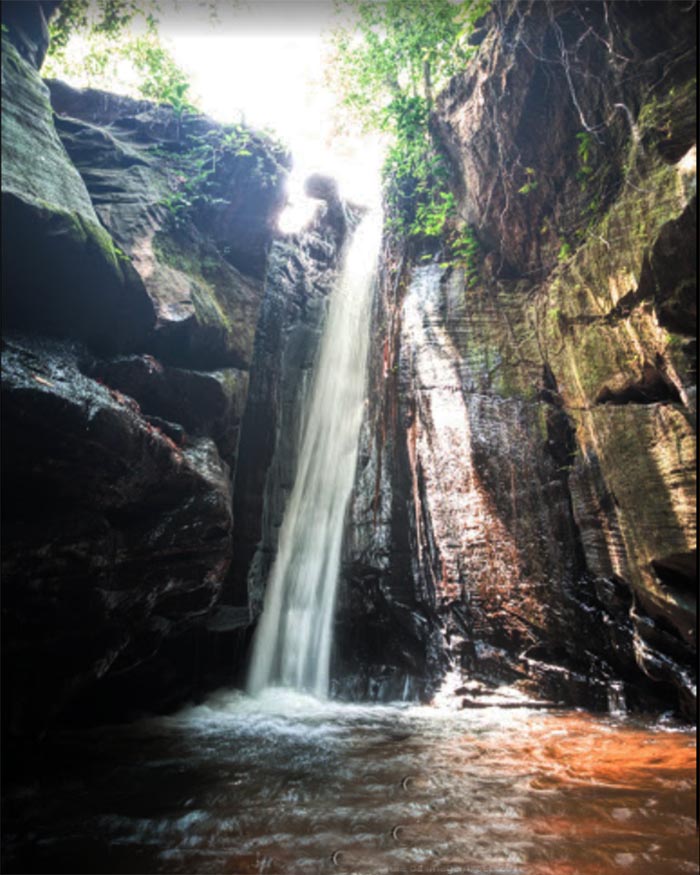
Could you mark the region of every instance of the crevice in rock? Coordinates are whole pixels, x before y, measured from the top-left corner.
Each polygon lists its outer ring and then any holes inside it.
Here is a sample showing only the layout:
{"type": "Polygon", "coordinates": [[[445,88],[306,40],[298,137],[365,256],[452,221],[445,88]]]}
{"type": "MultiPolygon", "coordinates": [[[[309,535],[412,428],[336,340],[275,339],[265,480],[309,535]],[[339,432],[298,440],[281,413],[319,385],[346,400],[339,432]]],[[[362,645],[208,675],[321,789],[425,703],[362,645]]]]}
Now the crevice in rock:
{"type": "MultiPolygon", "coordinates": [[[[662,137],[656,145],[656,149],[663,160],[672,165],[678,162],[696,142],[697,138],[696,120],[693,115],[679,116],[674,119],[675,124],[673,130],[662,137]]],[[[658,131],[661,135],[664,131],[658,131]]]]}
{"type": "Polygon", "coordinates": [[[668,330],[685,337],[694,337],[696,332],[697,314],[697,276],[696,271],[697,249],[697,198],[693,197],[679,216],[663,225],[651,248],[644,258],[641,271],[638,290],[640,297],[654,299],[659,324],[668,330]]]}
{"type": "Polygon", "coordinates": [[[665,376],[660,370],[647,362],[642,369],[642,373],[639,379],[627,381],[621,388],[613,389],[608,386],[604,386],[595,399],[596,404],[626,405],[624,404],[681,403],[681,398],[678,390],[665,376]]]}
{"type": "Polygon", "coordinates": [[[659,559],[652,560],[650,564],[655,574],[661,583],[673,591],[687,592],[692,593],[697,591],[697,551],[693,550],[686,553],[678,553],[659,559]]]}
{"type": "Polygon", "coordinates": [[[538,397],[548,405],[546,416],[547,439],[546,446],[548,452],[557,464],[558,470],[566,475],[574,462],[576,451],[576,444],[575,429],[569,415],[565,412],[562,399],[560,395],[556,379],[550,366],[545,362],[543,366],[542,379],[542,385],[538,397]]]}

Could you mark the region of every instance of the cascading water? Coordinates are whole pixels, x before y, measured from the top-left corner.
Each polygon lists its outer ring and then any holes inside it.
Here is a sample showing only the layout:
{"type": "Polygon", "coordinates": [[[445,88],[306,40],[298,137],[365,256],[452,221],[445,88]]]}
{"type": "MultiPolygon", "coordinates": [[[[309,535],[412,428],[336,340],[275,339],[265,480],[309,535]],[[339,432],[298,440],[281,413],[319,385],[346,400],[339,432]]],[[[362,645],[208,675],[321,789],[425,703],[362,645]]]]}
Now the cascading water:
{"type": "Polygon", "coordinates": [[[268,582],[262,615],[255,636],[247,690],[255,694],[267,686],[276,685],[307,691],[321,698],[328,692],[333,613],[340,560],[345,513],[354,478],[365,394],[371,295],[375,278],[382,217],[372,212],[359,225],[348,248],[339,280],[332,294],[309,398],[295,481],[280,531],[278,551],[268,582]]]}

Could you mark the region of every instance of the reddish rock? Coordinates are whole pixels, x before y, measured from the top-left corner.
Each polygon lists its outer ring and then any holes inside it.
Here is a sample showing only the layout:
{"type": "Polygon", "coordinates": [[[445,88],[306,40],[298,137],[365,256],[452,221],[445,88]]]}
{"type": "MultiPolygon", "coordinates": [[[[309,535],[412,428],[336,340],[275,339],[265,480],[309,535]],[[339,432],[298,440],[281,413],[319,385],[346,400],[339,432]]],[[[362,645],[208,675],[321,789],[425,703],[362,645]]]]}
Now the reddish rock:
{"type": "Polygon", "coordinates": [[[375,335],[370,392],[347,543],[338,622],[344,669],[373,663],[384,679],[421,677],[424,689],[438,684],[448,660],[471,678],[491,683],[514,682],[532,695],[607,709],[611,683],[622,683],[630,707],[676,708],[693,718],[696,685],[695,482],[694,428],[696,349],[683,315],[695,291],[695,187],[692,164],[695,114],[694,50],[691,8],[658,3],[587,6],[573,3],[501,4],[484,22],[475,56],[437,99],[430,127],[452,165],[452,188],[480,249],[478,279],[468,283],[458,267],[423,266],[409,246],[389,248],[373,320],[375,335]]]}

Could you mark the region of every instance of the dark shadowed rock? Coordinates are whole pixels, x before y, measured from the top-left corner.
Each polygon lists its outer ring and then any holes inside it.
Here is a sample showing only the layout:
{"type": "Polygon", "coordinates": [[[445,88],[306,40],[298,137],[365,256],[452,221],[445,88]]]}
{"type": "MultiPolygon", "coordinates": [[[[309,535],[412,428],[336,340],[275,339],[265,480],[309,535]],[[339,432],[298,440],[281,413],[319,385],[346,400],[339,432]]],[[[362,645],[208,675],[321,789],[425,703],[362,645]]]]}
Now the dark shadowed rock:
{"type": "Polygon", "coordinates": [[[305,192],[309,197],[323,200],[330,204],[339,203],[339,199],[338,186],[336,180],[330,177],[320,174],[313,174],[304,181],[305,192]]]}
{"type": "Polygon", "coordinates": [[[254,617],[261,607],[267,575],[276,551],[278,531],[293,481],[299,444],[304,403],[310,383],[311,373],[325,315],[325,302],[336,276],[343,240],[336,227],[328,225],[327,216],[319,215],[313,225],[301,233],[276,242],[271,249],[265,283],[265,293],[256,335],[248,400],[243,421],[234,493],[235,557],[228,586],[227,599],[236,604],[249,604],[254,617]]]}
{"type": "Polygon", "coordinates": [[[81,351],[57,342],[18,338],[4,341],[2,395],[3,498],[13,517],[4,521],[3,557],[4,659],[7,725],[14,732],[41,734],[67,700],[108,672],[130,669],[156,651],[164,638],[177,635],[207,615],[219,594],[231,553],[231,515],[229,474],[210,439],[200,438],[182,449],[142,417],[135,401],[86,377],[77,366],[81,351]]]}
{"type": "Polygon", "coordinates": [[[214,440],[222,457],[233,470],[241,423],[247,396],[249,373],[231,368],[215,371],[192,371],[165,366],[152,356],[142,355],[95,361],[87,366],[88,374],[135,399],[145,414],[180,424],[188,436],[207,436],[214,440]]]}
{"type": "Polygon", "coordinates": [[[26,0],[4,0],[1,7],[3,25],[7,27],[9,38],[22,57],[39,71],[41,67],[49,45],[49,34],[47,22],[59,4],[59,0],[43,0],[43,2],[26,2],[26,0]]]}
{"type": "Polygon", "coordinates": [[[322,212],[326,222],[335,232],[338,242],[344,237],[348,228],[348,216],[345,205],[340,199],[337,182],[332,178],[318,173],[310,176],[304,181],[305,193],[310,197],[324,201],[325,205],[322,212]]]}

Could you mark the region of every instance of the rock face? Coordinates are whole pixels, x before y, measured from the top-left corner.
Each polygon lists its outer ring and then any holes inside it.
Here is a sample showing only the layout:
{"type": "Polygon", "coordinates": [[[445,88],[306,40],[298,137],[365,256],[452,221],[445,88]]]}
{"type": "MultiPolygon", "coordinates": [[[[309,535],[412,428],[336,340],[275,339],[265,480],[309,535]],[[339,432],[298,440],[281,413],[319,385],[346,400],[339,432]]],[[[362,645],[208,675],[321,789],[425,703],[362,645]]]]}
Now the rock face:
{"type": "Polygon", "coordinates": [[[2,197],[4,217],[2,232],[3,325],[48,334],[78,338],[109,351],[141,344],[154,323],[153,308],[138,277],[128,260],[120,259],[118,249],[98,219],[83,179],[71,162],[55,131],[48,91],[33,68],[20,55],[3,32],[2,71],[2,99],[4,130],[2,138],[2,197]]]}
{"type": "Polygon", "coordinates": [[[7,27],[10,38],[22,57],[38,70],[42,64],[49,46],[49,32],[47,22],[59,4],[60,0],[42,0],[38,2],[27,3],[23,0],[5,0],[2,12],[3,24],[7,27]]]}
{"type": "Polygon", "coordinates": [[[283,182],[287,156],[273,144],[244,129],[222,127],[201,116],[178,116],[171,108],[99,92],[78,93],[61,83],[50,83],[57,127],[66,150],[85,181],[100,219],[135,269],[157,318],[148,346],[168,364],[210,368],[249,367],[258,309],[262,295],[262,274],[276,216],[283,204],[283,182]]]}
{"type": "MultiPolygon", "coordinates": [[[[252,370],[256,329],[262,306],[262,349],[266,330],[295,333],[277,310],[293,306],[285,297],[293,285],[294,306],[311,311],[309,332],[316,330],[344,231],[345,212],[340,202],[321,208],[316,225],[301,237],[274,242],[289,158],[271,140],[241,126],[223,127],[199,115],[178,116],[172,108],[95,91],[77,91],[59,82],[43,83],[36,72],[41,18],[38,4],[3,4],[3,182],[3,498],[9,512],[3,527],[4,722],[11,736],[38,738],[58,720],[124,719],[140,711],[175,706],[211,682],[230,682],[243,660],[251,619],[248,602],[221,604],[233,551],[233,481],[249,387],[294,378],[265,372],[273,363],[260,352],[252,370]]],[[[301,359],[314,355],[303,329],[296,341],[301,359]]],[[[267,399],[269,417],[276,417],[276,396],[267,399]]],[[[259,437],[252,433],[245,441],[249,456],[259,437]]],[[[248,469],[254,481],[268,472],[248,469]]]]}
{"type": "Polygon", "coordinates": [[[210,438],[195,438],[181,448],[144,418],[134,400],[85,376],[80,369],[85,352],[71,343],[18,337],[3,342],[3,496],[13,515],[4,524],[3,588],[6,713],[10,729],[29,733],[42,729],[73,694],[108,672],[126,671],[153,653],[165,637],[172,636],[208,613],[217,596],[230,559],[231,511],[229,471],[210,438]]]}
{"type": "Polygon", "coordinates": [[[345,662],[371,664],[390,690],[412,687],[416,674],[437,682],[448,661],[468,677],[487,683],[514,682],[531,694],[605,709],[611,683],[621,683],[630,707],[675,707],[693,717],[696,676],[695,412],[695,151],[695,63],[692,14],[673,4],[580,5],[565,3],[500,4],[487,20],[476,56],[438,99],[431,125],[451,165],[459,211],[479,243],[478,280],[470,282],[451,257],[448,239],[437,263],[425,266],[398,245],[386,253],[381,297],[377,301],[370,405],[348,539],[342,604],[345,662]]]}
{"type": "MultiPolygon", "coordinates": [[[[337,696],[368,699],[429,697],[451,667],[469,681],[459,689],[487,698],[493,684],[514,683],[526,695],[602,708],[623,694],[629,706],[694,710],[696,585],[694,421],[696,365],[694,23],[682,4],[547,2],[502,3],[483,21],[475,56],[438,99],[430,124],[450,163],[459,212],[479,244],[479,258],[466,269],[451,256],[449,233],[428,265],[406,244],[387,241],[373,314],[369,394],[338,595],[333,681],[337,696]]],[[[289,156],[259,133],[141,101],[41,81],[36,71],[45,48],[45,17],[53,4],[3,3],[3,80],[3,559],[4,721],[12,734],[35,739],[60,718],[123,719],[144,709],[173,707],[206,685],[240,678],[295,470],[302,413],[325,310],[346,236],[359,214],[340,201],[333,180],[313,176],[306,190],[321,201],[314,224],[296,236],[275,233],[289,156]]]]}

